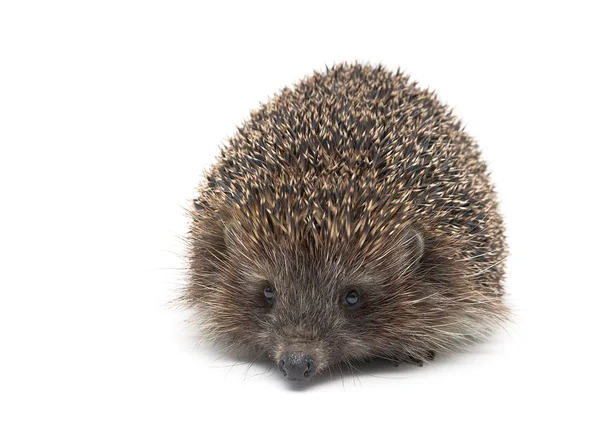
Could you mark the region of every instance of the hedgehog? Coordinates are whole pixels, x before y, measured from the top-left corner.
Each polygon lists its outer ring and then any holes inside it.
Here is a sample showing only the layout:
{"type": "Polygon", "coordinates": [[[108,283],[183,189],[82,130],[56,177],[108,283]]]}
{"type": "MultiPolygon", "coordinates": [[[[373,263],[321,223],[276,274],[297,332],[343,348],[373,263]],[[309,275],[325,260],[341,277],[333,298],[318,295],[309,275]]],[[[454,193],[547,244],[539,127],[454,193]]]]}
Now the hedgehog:
{"type": "Polygon", "coordinates": [[[342,63],[313,73],[290,88],[285,88],[253,112],[221,149],[217,161],[205,172],[190,210],[188,278],[181,300],[197,314],[203,336],[234,351],[250,352],[256,359],[271,359],[288,380],[304,381],[333,367],[379,359],[421,364],[433,360],[436,353],[453,353],[487,337],[510,315],[504,300],[504,263],[507,253],[504,230],[494,187],[476,142],[434,92],[420,87],[400,70],[394,72],[380,65],[342,63]]]}

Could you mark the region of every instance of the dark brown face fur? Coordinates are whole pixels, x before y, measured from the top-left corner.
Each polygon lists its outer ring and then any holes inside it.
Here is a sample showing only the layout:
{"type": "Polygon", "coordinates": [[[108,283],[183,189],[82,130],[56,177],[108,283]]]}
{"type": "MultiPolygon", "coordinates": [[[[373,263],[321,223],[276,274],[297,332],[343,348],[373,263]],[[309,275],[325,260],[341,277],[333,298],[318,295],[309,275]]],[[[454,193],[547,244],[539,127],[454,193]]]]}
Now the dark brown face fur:
{"type": "Polygon", "coordinates": [[[184,300],[199,313],[206,336],[226,343],[232,349],[250,349],[279,363],[310,360],[310,374],[345,363],[380,357],[397,360],[426,359],[431,352],[453,350],[485,336],[507,313],[501,298],[502,261],[505,254],[502,228],[492,189],[474,143],[445,108],[430,93],[418,89],[400,74],[394,75],[379,68],[341,65],[324,74],[318,74],[280,95],[251,116],[211,170],[192,211],[190,246],[190,281],[184,300]],[[350,304],[345,299],[350,291],[354,303],[350,304]]]}

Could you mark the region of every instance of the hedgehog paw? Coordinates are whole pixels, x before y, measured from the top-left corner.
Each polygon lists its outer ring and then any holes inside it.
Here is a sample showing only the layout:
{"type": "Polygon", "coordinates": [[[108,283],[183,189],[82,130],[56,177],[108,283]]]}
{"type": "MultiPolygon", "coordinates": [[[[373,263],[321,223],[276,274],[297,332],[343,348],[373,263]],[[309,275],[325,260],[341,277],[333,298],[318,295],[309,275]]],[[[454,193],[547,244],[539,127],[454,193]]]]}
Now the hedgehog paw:
{"type": "Polygon", "coordinates": [[[422,356],[414,357],[416,356],[408,356],[408,362],[415,364],[421,367],[424,365],[424,362],[430,362],[434,360],[436,355],[435,351],[431,350],[425,352],[422,356]]]}

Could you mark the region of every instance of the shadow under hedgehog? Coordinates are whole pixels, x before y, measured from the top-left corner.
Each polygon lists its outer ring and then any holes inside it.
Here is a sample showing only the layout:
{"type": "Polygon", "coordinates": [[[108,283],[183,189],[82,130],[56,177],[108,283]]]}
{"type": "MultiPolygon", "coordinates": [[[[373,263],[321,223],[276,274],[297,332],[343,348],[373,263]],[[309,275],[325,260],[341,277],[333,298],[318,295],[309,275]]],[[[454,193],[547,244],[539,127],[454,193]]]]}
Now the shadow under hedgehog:
{"type": "Polygon", "coordinates": [[[452,352],[484,338],[509,315],[503,300],[503,264],[506,254],[504,231],[493,188],[476,143],[463,129],[461,124],[431,91],[422,89],[400,72],[393,73],[380,66],[340,64],[302,80],[292,88],[286,88],[253,113],[222,150],[218,160],[205,175],[190,213],[188,282],[181,300],[196,312],[206,338],[221,342],[233,350],[251,350],[255,356],[272,358],[287,379],[303,381],[342,363],[354,363],[379,358],[420,363],[432,360],[436,352],[452,352]]]}

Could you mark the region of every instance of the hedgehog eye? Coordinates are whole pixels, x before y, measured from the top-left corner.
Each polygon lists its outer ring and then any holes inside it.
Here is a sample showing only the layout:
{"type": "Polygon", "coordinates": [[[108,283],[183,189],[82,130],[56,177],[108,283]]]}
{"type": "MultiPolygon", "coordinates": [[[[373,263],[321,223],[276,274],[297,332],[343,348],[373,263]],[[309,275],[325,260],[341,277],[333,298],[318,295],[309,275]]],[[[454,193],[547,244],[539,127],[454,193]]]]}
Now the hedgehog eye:
{"type": "Polygon", "coordinates": [[[275,291],[272,286],[268,286],[264,288],[263,293],[266,300],[269,305],[273,305],[275,298],[275,291]]]}
{"type": "Polygon", "coordinates": [[[346,293],[346,294],[344,298],[344,306],[348,307],[352,307],[359,303],[360,297],[359,293],[355,290],[351,290],[346,293]]]}

